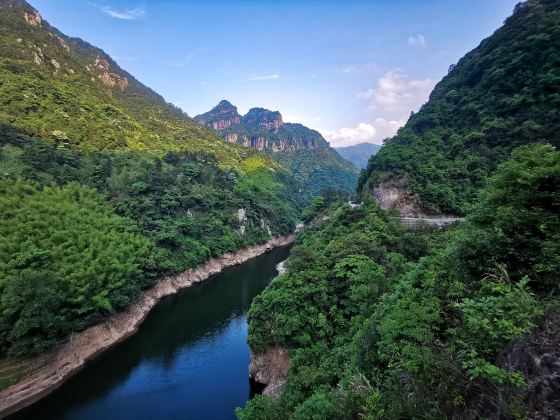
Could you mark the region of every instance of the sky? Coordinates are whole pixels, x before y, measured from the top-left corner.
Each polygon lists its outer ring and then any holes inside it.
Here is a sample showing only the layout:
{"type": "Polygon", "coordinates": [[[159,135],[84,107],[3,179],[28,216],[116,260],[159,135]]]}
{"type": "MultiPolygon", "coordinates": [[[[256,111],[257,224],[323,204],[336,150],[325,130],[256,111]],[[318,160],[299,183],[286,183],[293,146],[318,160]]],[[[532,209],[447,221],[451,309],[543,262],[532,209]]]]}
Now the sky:
{"type": "Polygon", "coordinates": [[[281,111],[284,121],[301,123],[322,133],[332,146],[346,146],[366,141],[380,145],[383,139],[392,136],[427,99],[433,87],[461,57],[494,32],[512,12],[517,0],[327,0],[243,1],[209,0],[201,1],[159,0],[30,0],[32,4],[48,22],[67,35],[79,37],[104,50],[124,69],[192,116],[208,111],[222,99],[228,99],[243,114],[256,106],[281,111]]]}

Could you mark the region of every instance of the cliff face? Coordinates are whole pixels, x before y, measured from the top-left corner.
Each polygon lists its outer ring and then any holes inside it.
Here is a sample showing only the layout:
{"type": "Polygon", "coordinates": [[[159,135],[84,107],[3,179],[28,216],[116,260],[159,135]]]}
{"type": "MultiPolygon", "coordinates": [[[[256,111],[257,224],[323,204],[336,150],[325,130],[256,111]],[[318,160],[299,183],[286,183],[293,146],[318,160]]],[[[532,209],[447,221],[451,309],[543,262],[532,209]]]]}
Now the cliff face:
{"type": "MultiPolygon", "coordinates": [[[[214,129],[215,130],[222,130],[234,125],[240,124],[241,120],[241,115],[237,113],[237,108],[227,101],[223,99],[219,104],[210,111],[204,114],[199,115],[194,119],[202,125],[205,125],[214,129]]],[[[229,139],[226,140],[233,143],[237,142],[229,139]]]]}
{"type": "Polygon", "coordinates": [[[244,117],[239,114],[236,107],[226,100],[222,100],[218,105],[211,110],[194,118],[198,123],[212,128],[218,131],[220,136],[228,142],[235,143],[260,150],[268,150],[274,152],[294,152],[298,150],[321,149],[330,149],[328,144],[321,134],[300,124],[284,123],[282,116],[279,111],[272,111],[262,108],[251,108],[244,117]]]}
{"type": "Polygon", "coordinates": [[[256,382],[266,386],[263,391],[263,395],[275,398],[279,397],[283,390],[287,382],[287,375],[291,364],[287,350],[279,347],[272,347],[262,354],[256,354],[251,352],[249,370],[249,377],[256,382]]]}

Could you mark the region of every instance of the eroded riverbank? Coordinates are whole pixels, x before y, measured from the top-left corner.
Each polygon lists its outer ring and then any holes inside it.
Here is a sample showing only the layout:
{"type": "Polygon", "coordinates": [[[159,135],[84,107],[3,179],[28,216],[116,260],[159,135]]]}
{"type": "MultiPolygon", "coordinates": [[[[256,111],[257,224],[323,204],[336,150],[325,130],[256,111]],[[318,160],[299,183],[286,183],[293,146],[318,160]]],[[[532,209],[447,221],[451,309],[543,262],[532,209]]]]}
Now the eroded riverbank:
{"type": "Polygon", "coordinates": [[[103,323],[76,334],[66,343],[55,350],[38,358],[45,360],[45,366],[31,376],[23,380],[0,393],[0,416],[5,416],[18,410],[34,402],[56,389],[69,378],[84,367],[87,362],[114,345],[134,333],[145,318],[158,301],[163,298],[202,281],[226,268],[241,264],[274,248],[292,243],[294,235],[273,239],[265,244],[251,247],[212,260],[194,269],[189,270],[179,275],[163,279],[152,288],[145,291],[132,306],[103,323]]]}

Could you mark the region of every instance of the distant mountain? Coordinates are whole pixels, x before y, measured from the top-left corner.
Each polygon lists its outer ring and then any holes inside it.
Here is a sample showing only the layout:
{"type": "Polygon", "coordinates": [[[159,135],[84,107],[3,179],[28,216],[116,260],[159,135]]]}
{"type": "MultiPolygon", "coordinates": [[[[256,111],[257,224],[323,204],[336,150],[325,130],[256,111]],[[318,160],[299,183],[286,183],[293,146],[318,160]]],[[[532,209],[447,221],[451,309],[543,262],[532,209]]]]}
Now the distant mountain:
{"type": "Polygon", "coordinates": [[[333,148],[344,158],[355,165],[357,168],[362,169],[366,167],[370,156],[374,155],[380,150],[381,146],[375,144],[364,142],[352,146],[338,147],[333,148]]]}
{"type": "Polygon", "coordinates": [[[214,132],[197,123],[178,108],[168,103],[158,94],[138,81],[133,76],[122,69],[103,51],[80,39],[67,37],[43,19],[35,9],[24,1],[16,0],[3,0],[0,5],[0,121],[31,134],[64,146],[85,150],[104,149],[123,149],[144,150],[159,153],[182,150],[201,151],[215,156],[223,163],[233,164],[254,153],[243,148],[221,142],[214,132]]]}
{"type": "Polygon", "coordinates": [[[228,142],[267,152],[271,156],[281,163],[303,182],[307,192],[313,195],[319,194],[324,188],[331,187],[353,193],[357,177],[357,169],[338,154],[319,133],[300,124],[284,123],[281,114],[277,111],[272,111],[262,108],[253,108],[244,116],[239,114],[236,107],[226,100],[222,100],[218,105],[208,112],[194,117],[199,123],[217,130],[221,138],[228,142]]]}

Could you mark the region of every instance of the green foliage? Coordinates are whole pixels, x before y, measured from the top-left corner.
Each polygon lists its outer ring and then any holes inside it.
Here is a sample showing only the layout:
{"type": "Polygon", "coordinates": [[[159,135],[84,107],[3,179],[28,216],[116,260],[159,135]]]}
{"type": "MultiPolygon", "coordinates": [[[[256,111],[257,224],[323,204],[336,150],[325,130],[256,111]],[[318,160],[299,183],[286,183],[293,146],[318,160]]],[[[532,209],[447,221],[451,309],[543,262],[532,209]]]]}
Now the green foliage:
{"type": "Polygon", "coordinates": [[[149,281],[143,272],[151,253],[151,243],[137,233],[133,223],[117,215],[99,194],[89,188],[72,183],[62,188],[54,186],[39,189],[32,184],[21,181],[11,182],[1,181],[0,186],[0,297],[0,335],[3,352],[16,355],[42,351],[69,332],[79,330],[126,306],[149,281]]]}
{"type": "Polygon", "coordinates": [[[336,147],[335,149],[342,157],[355,165],[358,169],[364,169],[367,165],[369,158],[380,150],[381,146],[376,144],[373,144],[365,142],[350,146],[340,147],[336,147]]]}
{"type": "Polygon", "coordinates": [[[418,197],[425,211],[464,214],[475,200],[479,188],[484,185],[499,163],[507,160],[512,150],[520,146],[545,141],[559,147],[560,115],[560,57],[558,40],[560,32],[560,12],[557,0],[536,0],[520,3],[502,27],[459,61],[433,90],[429,100],[385,146],[369,161],[367,169],[362,172],[358,186],[359,192],[366,191],[379,182],[390,182],[404,188],[418,197]]]}
{"type": "Polygon", "coordinates": [[[329,145],[319,132],[310,129],[300,124],[290,123],[283,123],[280,113],[271,111],[261,108],[253,108],[243,117],[237,112],[237,108],[227,101],[223,100],[209,112],[196,116],[195,120],[218,130],[221,137],[245,146],[264,150],[274,159],[278,161],[293,174],[302,184],[304,192],[310,197],[316,196],[329,186],[349,193],[354,190],[357,174],[356,168],[347,161],[341,158],[329,145]]]}
{"type": "MultiPolygon", "coordinates": [[[[249,312],[249,346],[258,353],[272,345],[288,348],[292,364],[288,377],[288,384],[278,403],[294,416],[298,413],[329,413],[322,417],[411,418],[420,415],[426,418],[447,418],[459,414],[467,405],[485,403],[488,407],[475,406],[477,411],[499,407],[507,412],[522,412],[524,375],[497,363],[497,356],[537,325],[544,313],[542,299],[558,299],[557,262],[560,255],[558,182],[560,152],[550,145],[539,144],[514,150],[511,159],[499,166],[463,224],[438,232],[406,232],[370,201],[354,210],[344,205],[323,214],[322,221],[302,231],[287,263],[287,272],[277,278],[254,301],[249,312]],[[332,406],[341,408],[336,415],[329,411],[332,406]]],[[[317,200],[315,206],[323,207],[322,200],[317,200]]]]}

